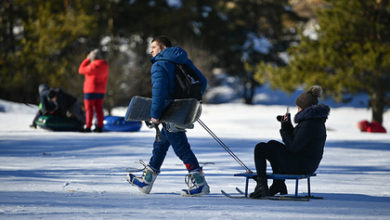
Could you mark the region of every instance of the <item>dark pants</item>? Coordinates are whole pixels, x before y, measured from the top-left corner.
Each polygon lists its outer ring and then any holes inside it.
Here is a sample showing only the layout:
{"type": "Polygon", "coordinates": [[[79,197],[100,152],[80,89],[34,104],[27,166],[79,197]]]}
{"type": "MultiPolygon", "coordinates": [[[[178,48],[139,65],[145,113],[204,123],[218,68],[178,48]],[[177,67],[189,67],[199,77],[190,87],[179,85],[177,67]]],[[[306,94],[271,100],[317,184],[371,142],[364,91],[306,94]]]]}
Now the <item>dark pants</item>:
{"type": "Polygon", "coordinates": [[[258,176],[262,178],[266,178],[266,163],[267,159],[270,163],[273,171],[273,173],[292,174],[306,174],[307,170],[304,166],[302,161],[291,153],[288,152],[283,144],[277,141],[272,140],[267,143],[262,142],[256,145],[254,152],[254,157],[256,169],[258,176]]]}
{"type": "Polygon", "coordinates": [[[166,128],[164,124],[160,134],[161,139],[159,142],[155,141],[153,145],[153,154],[150,160],[149,165],[153,167],[157,171],[159,171],[162,164],[164,160],[170,145],[172,145],[174,151],[177,156],[182,160],[186,167],[188,171],[191,171],[199,168],[199,164],[196,157],[192,151],[185,132],[169,132],[166,128]]]}
{"type": "Polygon", "coordinates": [[[32,124],[34,126],[36,126],[36,122],[40,116],[44,115],[43,114],[41,110],[38,110],[38,111],[33,119],[32,124]]]}
{"type": "Polygon", "coordinates": [[[83,111],[82,111],[80,106],[78,102],[77,101],[73,103],[69,110],[75,118],[84,124],[85,122],[85,117],[83,111]]]}

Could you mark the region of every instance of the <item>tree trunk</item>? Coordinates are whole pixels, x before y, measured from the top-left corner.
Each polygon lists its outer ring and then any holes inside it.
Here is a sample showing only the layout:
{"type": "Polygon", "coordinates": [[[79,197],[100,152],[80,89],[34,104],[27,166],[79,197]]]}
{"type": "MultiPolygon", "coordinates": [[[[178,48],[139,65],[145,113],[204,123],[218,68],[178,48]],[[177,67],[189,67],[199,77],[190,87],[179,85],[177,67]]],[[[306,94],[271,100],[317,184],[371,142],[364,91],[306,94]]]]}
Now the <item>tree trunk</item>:
{"type": "Polygon", "coordinates": [[[372,113],[372,121],[378,121],[381,125],[383,121],[383,117],[385,102],[385,98],[383,90],[378,90],[380,91],[374,91],[377,93],[372,94],[371,97],[371,103],[372,113]]]}
{"type": "Polygon", "coordinates": [[[248,73],[247,76],[246,80],[244,83],[244,96],[245,104],[253,105],[253,99],[255,91],[255,89],[257,85],[256,81],[255,81],[252,73],[248,73]]]}

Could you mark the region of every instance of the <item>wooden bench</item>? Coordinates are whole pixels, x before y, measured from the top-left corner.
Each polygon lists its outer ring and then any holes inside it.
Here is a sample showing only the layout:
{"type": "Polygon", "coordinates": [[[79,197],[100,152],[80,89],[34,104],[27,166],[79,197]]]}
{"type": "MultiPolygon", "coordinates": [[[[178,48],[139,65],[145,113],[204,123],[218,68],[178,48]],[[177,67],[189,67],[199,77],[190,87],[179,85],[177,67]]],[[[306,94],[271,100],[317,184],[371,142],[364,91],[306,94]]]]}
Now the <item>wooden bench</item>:
{"type": "MultiPolygon", "coordinates": [[[[307,186],[308,196],[307,194],[308,199],[312,198],[310,186],[310,177],[316,176],[316,174],[277,174],[267,173],[267,179],[274,179],[278,180],[287,179],[291,179],[295,180],[295,193],[294,197],[298,197],[298,187],[299,179],[307,179],[307,186]]],[[[250,179],[257,176],[257,172],[253,172],[251,173],[238,173],[233,175],[236,176],[246,177],[245,188],[245,197],[248,197],[248,189],[249,179],[250,179]]]]}

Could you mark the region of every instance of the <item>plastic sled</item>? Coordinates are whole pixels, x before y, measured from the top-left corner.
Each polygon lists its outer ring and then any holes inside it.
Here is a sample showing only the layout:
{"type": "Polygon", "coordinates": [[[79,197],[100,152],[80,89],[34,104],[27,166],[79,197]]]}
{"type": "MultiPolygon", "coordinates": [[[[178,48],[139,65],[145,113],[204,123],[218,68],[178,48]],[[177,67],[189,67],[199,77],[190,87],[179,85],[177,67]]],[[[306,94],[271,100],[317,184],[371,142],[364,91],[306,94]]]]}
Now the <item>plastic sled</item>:
{"type": "Polygon", "coordinates": [[[79,131],[83,128],[84,124],[76,119],[74,118],[63,117],[54,115],[44,115],[39,117],[36,121],[37,126],[44,129],[52,131],[79,131]]]}
{"type": "Polygon", "coordinates": [[[104,119],[103,123],[104,125],[103,130],[106,131],[125,132],[129,132],[127,131],[133,132],[138,131],[140,130],[142,126],[142,122],[140,121],[125,121],[124,117],[114,116],[106,116],[104,119]]]}

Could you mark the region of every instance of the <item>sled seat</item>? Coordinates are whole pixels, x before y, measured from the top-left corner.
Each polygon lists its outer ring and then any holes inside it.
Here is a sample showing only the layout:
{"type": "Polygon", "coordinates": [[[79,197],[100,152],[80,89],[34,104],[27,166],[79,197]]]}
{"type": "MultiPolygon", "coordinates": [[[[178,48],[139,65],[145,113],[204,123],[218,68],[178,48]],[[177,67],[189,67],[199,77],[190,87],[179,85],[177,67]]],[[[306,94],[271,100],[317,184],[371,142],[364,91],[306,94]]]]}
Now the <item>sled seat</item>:
{"type": "MultiPolygon", "coordinates": [[[[278,180],[285,179],[290,179],[295,180],[295,193],[294,197],[298,197],[298,187],[299,179],[307,179],[307,194],[308,199],[312,198],[310,186],[310,177],[313,177],[317,175],[315,174],[279,174],[267,173],[267,179],[274,179],[278,180]]],[[[248,187],[249,179],[256,177],[257,177],[257,173],[255,172],[251,172],[253,173],[238,173],[233,175],[235,176],[246,177],[245,188],[245,197],[248,197],[248,187]]]]}

